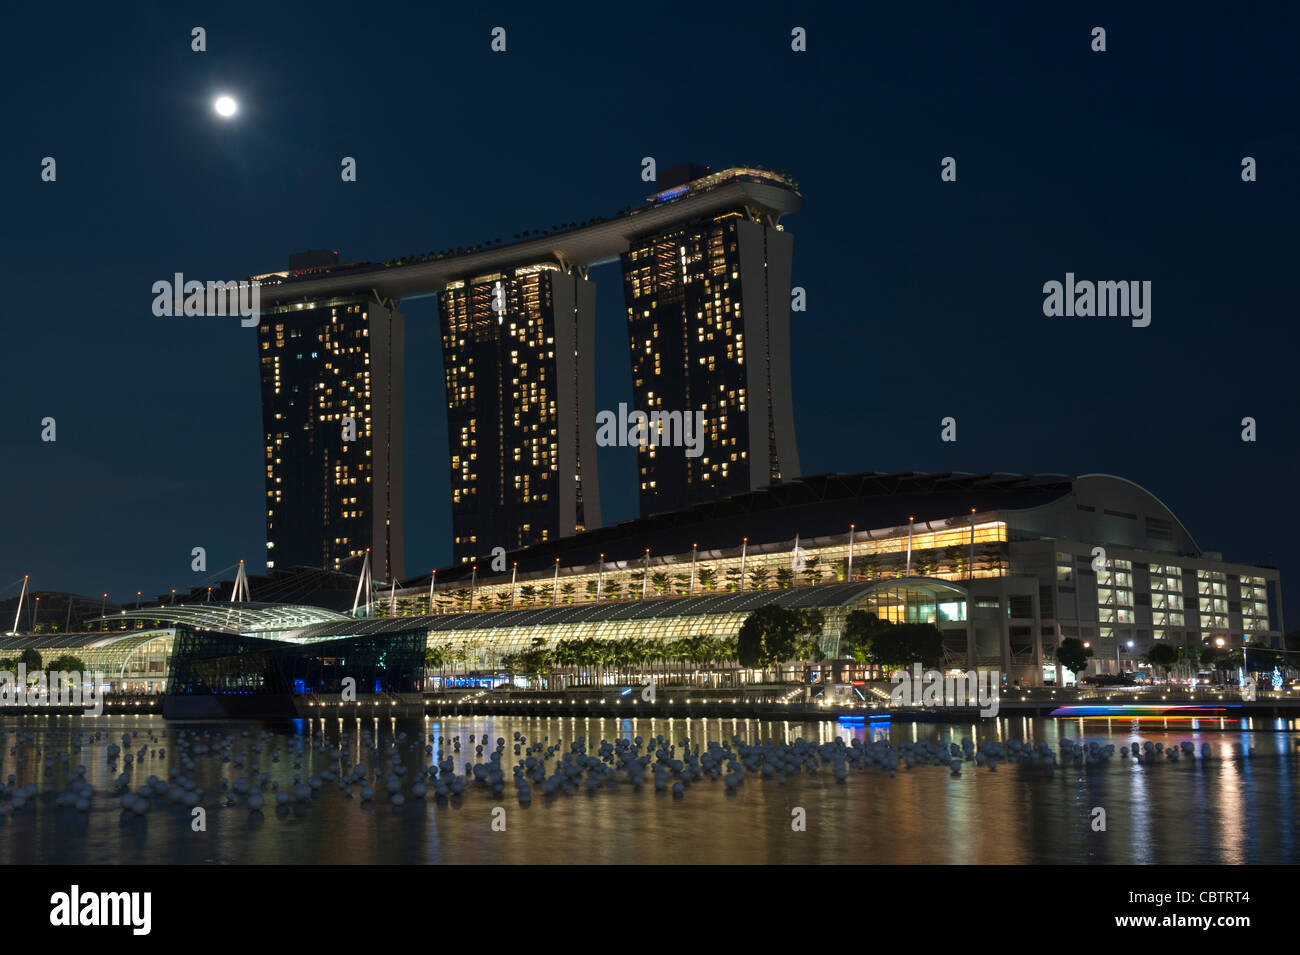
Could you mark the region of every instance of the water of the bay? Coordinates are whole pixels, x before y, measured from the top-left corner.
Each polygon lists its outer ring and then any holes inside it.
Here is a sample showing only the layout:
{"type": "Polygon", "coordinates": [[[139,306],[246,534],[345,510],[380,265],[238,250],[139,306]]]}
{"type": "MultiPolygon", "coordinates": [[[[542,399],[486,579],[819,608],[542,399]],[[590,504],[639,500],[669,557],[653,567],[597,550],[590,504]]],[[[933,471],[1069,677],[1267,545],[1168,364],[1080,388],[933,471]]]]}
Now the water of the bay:
{"type": "MultiPolygon", "coordinates": [[[[18,786],[34,781],[42,792],[18,811],[0,816],[0,864],[296,864],[555,863],[702,864],[1133,863],[1149,864],[1292,863],[1300,860],[1296,823],[1300,810],[1300,726],[1280,721],[1184,723],[1076,722],[1023,718],[967,723],[795,723],[736,720],[639,720],[497,717],[461,719],[174,723],[144,716],[20,718],[0,720],[8,734],[0,759],[0,773],[18,786]],[[1107,762],[1059,765],[1053,770],[1003,762],[994,772],[967,764],[959,777],[938,766],[852,771],[842,784],[828,771],[791,775],[783,783],[750,775],[734,796],[721,781],[697,780],[680,799],[646,784],[544,796],[537,786],[530,806],[520,806],[509,776],[515,732],[531,740],[569,743],[584,736],[592,752],[601,739],[661,735],[675,742],[827,740],[860,738],[1045,741],[1058,753],[1061,736],[1094,738],[1121,746],[1140,740],[1175,746],[1190,739],[1199,757],[1136,763],[1116,755],[1107,762]],[[159,801],[145,817],[123,812],[111,787],[124,765],[109,765],[107,745],[133,733],[131,749],[165,747],[165,755],[146,755],[130,769],[133,790],[177,764],[177,733],[231,733],[240,755],[266,730],[284,737],[351,734],[347,755],[374,767],[378,754],[360,749],[361,730],[368,728],[383,750],[401,732],[407,783],[434,759],[414,743],[416,736],[505,739],[506,790],[502,797],[474,787],[452,802],[413,798],[396,808],[380,793],[367,805],[327,782],[308,803],[277,809],[272,792],[263,813],[251,814],[240,798],[230,807],[220,782],[251,774],[208,756],[188,770],[205,791],[206,832],[193,832],[189,808],[159,801]],[[96,790],[89,813],[54,805],[68,775],[58,757],[47,774],[45,757],[97,732],[101,737],[70,756],[96,790]],[[14,749],[19,728],[38,737],[14,749]],[[492,825],[496,807],[504,807],[504,832],[492,825]],[[792,825],[801,808],[807,819],[802,832],[792,825]],[[1105,830],[1096,830],[1097,809],[1105,809],[1105,830]],[[1199,759],[1203,743],[1210,743],[1212,759],[1199,759]]],[[[284,788],[338,764],[308,744],[298,771],[287,754],[273,764],[266,749],[259,766],[284,788]]],[[[476,758],[471,745],[455,757],[457,773],[476,758]]]]}

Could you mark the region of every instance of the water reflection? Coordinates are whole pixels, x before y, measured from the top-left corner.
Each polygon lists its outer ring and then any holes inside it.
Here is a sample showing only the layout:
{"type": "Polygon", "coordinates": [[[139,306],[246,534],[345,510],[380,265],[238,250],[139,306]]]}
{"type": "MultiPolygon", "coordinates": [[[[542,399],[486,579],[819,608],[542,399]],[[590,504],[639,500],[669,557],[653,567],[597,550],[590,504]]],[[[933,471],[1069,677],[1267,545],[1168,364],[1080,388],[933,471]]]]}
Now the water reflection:
{"type": "MultiPolygon", "coordinates": [[[[1141,726],[1122,720],[1057,721],[1017,717],[986,723],[950,724],[873,721],[800,723],[729,719],[623,719],[488,717],[473,719],[325,719],[243,724],[168,724],[150,714],[89,719],[73,716],[7,719],[2,773],[49,790],[22,811],[0,821],[0,863],[462,863],[1071,863],[1287,863],[1297,861],[1295,722],[1167,721],[1141,726]],[[201,758],[194,772],[208,808],[208,832],[190,832],[188,812],[168,803],[142,818],[123,817],[116,798],[105,792],[123,767],[109,768],[105,747],[126,732],[139,733],[132,746],[167,730],[166,756],[145,755],[132,770],[133,788],[179,764],[174,735],[180,730],[235,732],[239,754],[265,729],[306,739],[321,731],[333,744],[348,731],[347,755],[373,768],[377,754],[363,749],[360,731],[368,728],[383,749],[401,733],[407,783],[433,758],[413,743],[418,734],[512,740],[516,731],[530,740],[571,741],[663,736],[671,740],[847,740],[1044,741],[1058,753],[1061,738],[1098,738],[1120,745],[1193,742],[1198,757],[1140,763],[1116,755],[1106,763],[1039,768],[1003,763],[995,773],[966,763],[958,777],[937,766],[854,772],[840,785],[828,771],[766,782],[753,773],[734,796],[719,782],[699,780],[677,801],[647,785],[545,797],[538,790],[530,807],[520,807],[508,775],[504,797],[473,789],[449,804],[411,800],[401,807],[346,798],[328,782],[309,805],[251,816],[243,804],[227,808],[219,780],[251,775],[248,769],[201,758]],[[58,759],[47,775],[44,757],[89,732],[103,735],[79,754],[97,794],[87,815],[53,805],[66,777],[58,759]],[[12,754],[14,726],[39,732],[40,757],[31,744],[12,754]],[[507,831],[494,833],[488,822],[496,805],[507,808],[507,831]],[[791,812],[798,806],[807,811],[807,831],[791,830],[791,812]],[[1092,830],[1094,809],[1106,810],[1106,831],[1092,830]],[[1209,743],[1214,759],[1199,759],[1202,743],[1209,743]]],[[[287,789],[295,774],[291,757],[272,763],[268,747],[259,766],[287,789]]],[[[330,766],[329,757],[306,746],[300,774],[313,777],[330,766]]],[[[473,743],[454,756],[457,773],[476,760],[473,743]]]]}

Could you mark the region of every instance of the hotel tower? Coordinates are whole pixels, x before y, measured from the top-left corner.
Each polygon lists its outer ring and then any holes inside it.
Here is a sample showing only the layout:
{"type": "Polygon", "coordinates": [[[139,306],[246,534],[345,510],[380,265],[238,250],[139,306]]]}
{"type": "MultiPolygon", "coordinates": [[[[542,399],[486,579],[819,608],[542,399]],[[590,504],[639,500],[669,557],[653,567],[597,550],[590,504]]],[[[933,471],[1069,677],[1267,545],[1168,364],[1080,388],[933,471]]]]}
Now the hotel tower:
{"type": "MultiPolygon", "coordinates": [[[[372,574],[382,580],[403,575],[402,442],[404,319],[389,303],[355,293],[265,307],[258,327],[264,443],[267,568],[319,567],[356,572],[370,549],[372,574]]],[[[297,255],[290,262],[304,265],[297,255]]]]}

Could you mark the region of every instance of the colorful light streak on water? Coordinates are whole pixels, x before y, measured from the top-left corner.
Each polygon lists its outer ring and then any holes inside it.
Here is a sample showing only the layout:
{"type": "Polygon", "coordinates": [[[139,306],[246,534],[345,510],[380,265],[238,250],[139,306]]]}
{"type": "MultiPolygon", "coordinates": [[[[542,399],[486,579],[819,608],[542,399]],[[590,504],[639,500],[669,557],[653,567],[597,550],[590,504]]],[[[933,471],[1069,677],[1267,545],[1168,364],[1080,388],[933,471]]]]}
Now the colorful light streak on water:
{"type": "Polygon", "coordinates": [[[1230,715],[1230,711],[1240,710],[1240,706],[1203,706],[1191,704],[1131,704],[1097,705],[1080,704],[1059,707],[1050,713],[1050,717],[1074,719],[1143,719],[1173,721],[1216,720],[1237,722],[1241,717],[1230,715]]]}

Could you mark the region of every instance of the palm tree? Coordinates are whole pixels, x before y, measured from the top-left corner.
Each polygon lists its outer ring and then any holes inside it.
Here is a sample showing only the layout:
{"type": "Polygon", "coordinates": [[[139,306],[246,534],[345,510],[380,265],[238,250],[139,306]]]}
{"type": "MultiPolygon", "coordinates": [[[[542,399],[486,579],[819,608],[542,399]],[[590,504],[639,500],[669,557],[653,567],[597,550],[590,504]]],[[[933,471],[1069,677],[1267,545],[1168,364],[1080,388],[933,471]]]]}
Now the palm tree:
{"type": "Polygon", "coordinates": [[[522,606],[527,607],[532,605],[537,600],[537,589],[534,585],[528,584],[520,588],[519,595],[522,606]]]}
{"type": "Polygon", "coordinates": [[[643,679],[645,667],[653,658],[656,642],[649,639],[636,639],[631,642],[634,649],[634,661],[637,665],[638,673],[638,682],[644,682],[643,679]]]}
{"type": "Polygon", "coordinates": [[[750,580],[752,589],[759,590],[765,589],[765,585],[769,575],[769,572],[766,567],[760,566],[750,572],[750,580]]]}
{"type": "Polygon", "coordinates": [[[505,671],[507,681],[512,684],[514,683],[514,675],[521,666],[522,662],[521,658],[521,654],[513,652],[502,655],[500,662],[501,669],[505,671]]]}
{"type": "Polygon", "coordinates": [[[570,582],[566,582],[560,586],[560,591],[563,596],[563,603],[568,604],[573,604],[573,596],[576,591],[576,586],[570,582]]]}
{"type": "Polygon", "coordinates": [[[635,640],[629,639],[615,641],[612,649],[613,661],[618,668],[618,672],[623,678],[620,682],[631,682],[628,678],[631,665],[637,662],[639,658],[639,649],[635,640]]]}
{"type": "Polygon", "coordinates": [[[427,671],[436,667],[439,671],[439,676],[441,681],[442,671],[444,666],[447,661],[447,655],[446,648],[440,646],[436,647],[426,647],[425,656],[425,669],[427,671]]]}
{"type": "Polygon", "coordinates": [[[738,651],[738,644],[735,636],[719,638],[718,657],[721,662],[736,662],[738,651]]]}
{"type": "Polygon", "coordinates": [[[552,650],[552,661],[557,669],[567,669],[577,664],[577,654],[574,640],[566,639],[558,642],[552,650]]]}
{"type": "Polygon", "coordinates": [[[812,556],[805,559],[805,573],[814,586],[819,584],[825,572],[820,567],[820,557],[812,556]]]}
{"type": "Polygon", "coordinates": [[[699,634],[692,641],[692,658],[700,669],[711,669],[710,664],[715,660],[720,649],[720,643],[710,634],[699,634]]]}
{"type": "Polygon", "coordinates": [[[710,567],[703,567],[698,574],[698,578],[700,589],[706,592],[710,592],[716,589],[717,581],[717,575],[715,570],[710,567]]]}
{"type": "Polygon", "coordinates": [[[595,681],[591,670],[597,666],[599,659],[599,651],[594,638],[587,637],[581,640],[578,650],[580,664],[587,669],[587,681],[595,681]]]}
{"type": "Polygon", "coordinates": [[[652,575],[651,584],[655,591],[656,595],[662,596],[668,588],[670,579],[667,573],[663,572],[657,572],[652,575]]]}
{"type": "Polygon", "coordinates": [[[687,682],[687,676],[688,664],[692,662],[693,650],[692,637],[686,636],[674,641],[674,657],[677,663],[678,677],[684,686],[687,682]]]}

